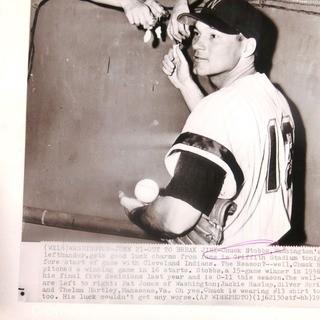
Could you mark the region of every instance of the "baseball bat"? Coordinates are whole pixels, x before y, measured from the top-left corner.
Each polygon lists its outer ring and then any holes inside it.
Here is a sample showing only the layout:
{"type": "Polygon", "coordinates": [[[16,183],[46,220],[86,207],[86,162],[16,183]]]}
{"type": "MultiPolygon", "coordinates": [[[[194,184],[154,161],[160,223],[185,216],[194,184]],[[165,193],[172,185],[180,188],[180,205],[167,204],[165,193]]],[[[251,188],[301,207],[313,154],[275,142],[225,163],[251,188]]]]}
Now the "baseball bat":
{"type": "Polygon", "coordinates": [[[124,221],[96,216],[82,214],[68,213],[24,206],[23,211],[23,222],[41,225],[89,232],[106,234],[118,236],[152,240],[157,240],[129,221],[124,221]]]}

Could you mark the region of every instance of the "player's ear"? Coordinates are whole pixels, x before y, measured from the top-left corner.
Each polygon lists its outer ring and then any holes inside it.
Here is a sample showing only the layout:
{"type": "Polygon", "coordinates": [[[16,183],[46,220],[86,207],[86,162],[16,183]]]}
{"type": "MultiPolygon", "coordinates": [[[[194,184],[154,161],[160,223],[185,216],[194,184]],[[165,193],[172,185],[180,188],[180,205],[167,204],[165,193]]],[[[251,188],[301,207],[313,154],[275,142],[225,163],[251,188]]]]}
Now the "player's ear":
{"type": "Polygon", "coordinates": [[[243,49],[242,53],[243,57],[248,57],[254,54],[254,53],[256,49],[257,44],[256,39],[252,38],[244,38],[243,41],[243,49]]]}

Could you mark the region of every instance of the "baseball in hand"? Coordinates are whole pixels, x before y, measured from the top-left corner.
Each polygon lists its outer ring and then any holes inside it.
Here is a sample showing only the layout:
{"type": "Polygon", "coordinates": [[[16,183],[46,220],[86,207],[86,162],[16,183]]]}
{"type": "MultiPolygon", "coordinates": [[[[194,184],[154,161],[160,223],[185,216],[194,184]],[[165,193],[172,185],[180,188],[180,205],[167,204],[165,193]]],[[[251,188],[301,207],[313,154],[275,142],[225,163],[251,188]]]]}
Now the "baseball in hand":
{"type": "Polygon", "coordinates": [[[137,199],[145,203],[149,203],[155,200],[157,197],[159,193],[159,188],[158,184],[154,181],[150,179],[142,179],[136,184],[135,188],[134,193],[137,199]]]}

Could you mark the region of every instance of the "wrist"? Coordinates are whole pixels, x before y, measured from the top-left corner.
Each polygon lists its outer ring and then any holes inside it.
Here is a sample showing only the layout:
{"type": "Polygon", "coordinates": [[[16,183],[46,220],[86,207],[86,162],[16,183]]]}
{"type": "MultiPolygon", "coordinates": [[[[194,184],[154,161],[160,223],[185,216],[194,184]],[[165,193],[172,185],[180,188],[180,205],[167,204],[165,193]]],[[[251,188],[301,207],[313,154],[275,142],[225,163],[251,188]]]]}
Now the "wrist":
{"type": "Polygon", "coordinates": [[[180,83],[178,89],[180,89],[182,91],[186,91],[193,90],[196,85],[192,78],[190,77],[192,76],[188,77],[182,80],[180,80],[180,83]]]}

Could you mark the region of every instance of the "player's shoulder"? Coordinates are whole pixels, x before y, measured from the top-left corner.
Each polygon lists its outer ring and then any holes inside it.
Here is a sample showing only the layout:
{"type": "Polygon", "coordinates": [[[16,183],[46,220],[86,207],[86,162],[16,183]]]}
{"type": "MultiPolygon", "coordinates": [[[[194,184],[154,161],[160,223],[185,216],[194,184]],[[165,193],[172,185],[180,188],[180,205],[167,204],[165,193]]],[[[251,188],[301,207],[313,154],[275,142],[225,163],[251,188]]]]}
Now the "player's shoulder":
{"type": "Polygon", "coordinates": [[[281,108],[285,107],[287,104],[287,100],[281,92],[271,81],[266,75],[262,73],[257,72],[253,74],[246,76],[238,80],[232,85],[231,84],[230,89],[228,92],[228,97],[230,104],[234,103],[238,105],[238,107],[252,107],[256,110],[258,105],[262,111],[264,104],[268,108],[273,105],[275,105],[281,108]]]}
{"type": "Polygon", "coordinates": [[[207,101],[214,100],[220,101],[226,104],[231,104],[239,103],[239,98],[241,102],[246,100],[254,95],[259,94],[263,91],[275,89],[269,79],[263,74],[256,72],[256,73],[249,75],[244,76],[236,80],[231,84],[220,89],[215,92],[207,97],[207,101]]]}
{"type": "Polygon", "coordinates": [[[236,118],[242,113],[246,114],[251,113],[255,114],[259,110],[262,112],[270,109],[272,105],[277,105],[281,107],[286,103],[286,100],[277,88],[272,83],[265,74],[262,74],[257,72],[257,73],[240,78],[231,84],[216,91],[203,98],[199,104],[195,109],[194,115],[198,114],[202,117],[210,117],[210,115],[214,115],[218,120],[226,116],[230,118],[233,114],[236,118]]]}
{"type": "Polygon", "coordinates": [[[246,97],[250,97],[256,94],[260,94],[263,92],[268,91],[273,92],[271,91],[276,91],[276,89],[272,83],[266,75],[262,73],[256,72],[253,74],[251,74],[240,78],[233,83],[230,87],[229,94],[237,95],[246,97]]]}

